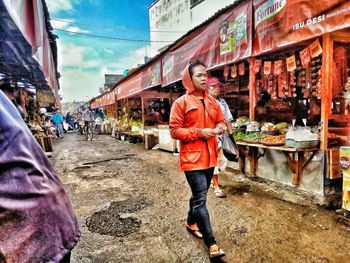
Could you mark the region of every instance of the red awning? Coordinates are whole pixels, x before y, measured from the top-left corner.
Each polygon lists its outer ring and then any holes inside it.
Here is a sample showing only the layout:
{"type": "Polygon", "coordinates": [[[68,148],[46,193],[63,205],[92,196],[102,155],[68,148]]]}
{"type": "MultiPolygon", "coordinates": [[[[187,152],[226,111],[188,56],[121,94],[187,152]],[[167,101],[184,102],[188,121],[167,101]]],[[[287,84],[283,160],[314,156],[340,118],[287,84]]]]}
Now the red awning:
{"type": "Polygon", "coordinates": [[[252,44],[252,2],[248,1],[235,7],[220,15],[214,20],[208,24],[201,27],[183,40],[177,45],[166,53],[163,60],[162,81],[162,86],[166,86],[179,80],[182,78],[182,72],[189,60],[196,58],[203,62],[209,68],[213,68],[222,65],[228,64],[251,56],[252,44]]]}
{"type": "Polygon", "coordinates": [[[117,85],[116,89],[117,99],[121,99],[129,97],[137,94],[143,91],[153,87],[161,84],[161,59],[151,64],[143,69],[139,72],[117,85]]]}
{"type": "Polygon", "coordinates": [[[271,51],[321,35],[330,32],[350,27],[350,1],[346,0],[319,0],[315,1],[305,0],[281,0],[277,1],[263,0],[254,0],[254,8],[255,28],[253,48],[253,55],[257,55],[271,51]]]}

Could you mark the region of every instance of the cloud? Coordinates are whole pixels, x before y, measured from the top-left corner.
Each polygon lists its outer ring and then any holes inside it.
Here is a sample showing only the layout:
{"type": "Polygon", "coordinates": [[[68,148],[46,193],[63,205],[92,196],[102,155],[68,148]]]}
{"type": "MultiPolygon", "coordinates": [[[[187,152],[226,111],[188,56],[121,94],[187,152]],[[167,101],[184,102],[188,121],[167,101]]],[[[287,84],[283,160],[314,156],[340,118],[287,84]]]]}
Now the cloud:
{"type": "Polygon", "coordinates": [[[60,83],[61,87],[61,93],[63,97],[63,102],[68,102],[77,101],[88,100],[99,94],[98,93],[99,87],[103,85],[104,81],[104,77],[100,74],[92,74],[79,69],[77,70],[73,70],[63,71],[60,83]]]}
{"type": "Polygon", "coordinates": [[[60,12],[61,11],[71,12],[74,10],[73,7],[76,0],[50,0],[46,1],[50,14],[56,14],[60,12]]]}
{"type": "Polygon", "coordinates": [[[88,33],[91,31],[81,29],[78,27],[73,26],[71,27],[67,27],[67,30],[74,33],[88,33]]]}
{"type": "Polygon", "coordinates": [[[151,56],[156,55],[156,51],[148,47],[138,48],[132,51],[124,53],[123,56],[112,55],[111,53],[117,53],[111,48],[103,47],[99,50],[95,48],[76,44],[67,44],[59,42],[58,45],[59,71],[61,72],[62,76],[60,80],[61,89],[61,93],[63,97],[63,102],[70,102],[74,100],[78,101],[97,96],[99,88],[104,85],[104,74],[122,74],[125,69],[136,67],[137,64],[144,64],[144,55],[151,56]]]}
{"type": "Polygon", "coordinates": [[[72,44],[58,44],[58,54],[59,60],[58,67],[59,71],[62,71],[64,67],[69,68],[69,67],[74,68],[79,68],[83,69],[90,68],[99,67],[101,63],[101,61],[90,59],[88,55],[89,51],[84,46],[80,46],[72,44]]]}
{"type": "MultiPolygon", "coordinates": [[[[55,20],[50,20],[50,22],[53,28],[62,29],[66,29],[68,27],[69,23],[55,20]]],[[[67,19],[63,19],[61,20],[65,20],[67,19]]],[[[72,20],[71,22],[73,22],[72,20]]]]}

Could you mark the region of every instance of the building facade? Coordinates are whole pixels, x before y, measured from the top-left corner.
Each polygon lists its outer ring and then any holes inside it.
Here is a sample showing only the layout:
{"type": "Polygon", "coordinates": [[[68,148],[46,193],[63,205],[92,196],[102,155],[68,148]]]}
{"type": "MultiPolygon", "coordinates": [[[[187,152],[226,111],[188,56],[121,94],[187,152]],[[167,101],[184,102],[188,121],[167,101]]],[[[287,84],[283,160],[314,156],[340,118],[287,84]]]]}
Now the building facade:
{"type": "Polygon", "coordinates": [[[150,38],[152,42],[151,46],[160,52],[191,29],[197,26],[215,14],[219,10],[237,1],[238,0],[223,0],[219,1],[213,0],[156,0],[149,8],[150,32],[150,38]],[[168,42],[156,42],[158,41],[170,41],[168,42]]]}

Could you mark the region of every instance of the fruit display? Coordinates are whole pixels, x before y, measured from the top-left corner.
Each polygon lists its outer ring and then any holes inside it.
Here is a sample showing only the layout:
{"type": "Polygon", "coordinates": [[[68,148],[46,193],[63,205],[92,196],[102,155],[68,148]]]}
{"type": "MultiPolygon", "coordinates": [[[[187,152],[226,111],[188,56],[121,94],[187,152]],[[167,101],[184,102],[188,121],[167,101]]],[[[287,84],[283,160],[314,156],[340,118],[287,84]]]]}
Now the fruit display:
{"type": "Polygon", "coordinates": [[[288,123],[284,122],[279,122],[281,123],[276,124],[276,128],[279,130],[280,134],[285,135],[287,133],[288,129],[288,123]]]}
{"type": "Polygon", "coordinates": [[[246,126],[249,121],[249,119],[248,118],[244,116],[245,117],[239,117],[234,124],[235,129],[236,128],[239,128],[243,126],[246,126]]]}
{"type": "Polygon", "coordinates": [[[127,111],[126,107],[123,107],[119,117],[117,121],[116,122],[116,126],[122,130],[123,131],[125,131],[130,130],[131,126],[130,125],[130,117],[128,112],[127,111]]]}
{"type": "Polygon", "coordinates": [[[261,131],[263,132],[270,131],[277,131],[278,129],[273,123],[269,122],[265,122],[261,127],[261,131]]]}

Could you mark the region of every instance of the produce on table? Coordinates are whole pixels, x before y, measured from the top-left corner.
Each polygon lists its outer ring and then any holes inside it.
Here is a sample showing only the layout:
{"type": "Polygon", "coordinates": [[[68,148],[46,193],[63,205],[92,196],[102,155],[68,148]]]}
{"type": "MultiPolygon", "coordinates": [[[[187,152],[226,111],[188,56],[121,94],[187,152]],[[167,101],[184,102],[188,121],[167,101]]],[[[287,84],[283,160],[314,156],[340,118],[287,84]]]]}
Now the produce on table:
{"type": "Polygon", "coordinates": [[[261,143],[272,144],[284,144],[285,140],[285,135],[274,136],[270,135],[264,135],[260,140],[261,143]]]}
{"type": "Polygon", "coordinates": [[[243,139],[244,141],[253,142],[258,142],[261,138],[263,135],[262,133],[258,132],[254,133],[251,133],[247,134],[246,133],[243,139]]]}
{"type": "Polygon", "coordinates": [[[245,117],[242,117],[238,118],[234,124],[234,127],[237,128],[244,126],[246,126],[249,121],[249,119],[248,118],[244,116],[245,117]]]}
{"type": "Polygon", "coordinates": [[[237,132],[239,133],[235,133],[234,136],[235,140],[238,141],[242,141],[244,138],[245,137],[245,133],[241,132],[237,132]]]}
{"type": "Polygon", "coordinates": [[[278,130],[277,128],[273,123],[269,122],[266,122],[262,125],[261,130],[262,131],[274,131],[278,130]]]}
{"type": "Polygon", "coordinates": [[[281,123],[276,124],[276,128],[279,130],[280,134],[285,135],[287,133],[288,129],[288,123],[284,122],[279,122],[281,123]]]}
{"type": "Polygon", "coordinates": [[[260,130],[260,126],[259,122],[256,121],[252,121],[247,123],[247,127],[246,131],[249,132],[259,132],[260,130]]]}

